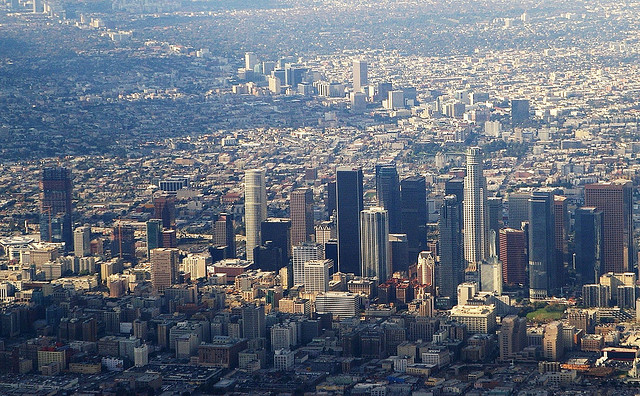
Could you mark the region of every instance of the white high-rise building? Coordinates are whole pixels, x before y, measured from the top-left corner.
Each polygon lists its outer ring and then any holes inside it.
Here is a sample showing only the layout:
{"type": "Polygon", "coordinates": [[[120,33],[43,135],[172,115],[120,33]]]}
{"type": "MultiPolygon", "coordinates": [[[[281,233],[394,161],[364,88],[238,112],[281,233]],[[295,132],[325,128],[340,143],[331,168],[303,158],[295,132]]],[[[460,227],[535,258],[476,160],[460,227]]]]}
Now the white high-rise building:
{"type": "Polygon", "coordinates": [[[316,298],[315,302],[316,312],[320,314],[325,313],[332,313],[334,318],[347,318],[356,316],[359,308],[359,298],[357,294],[346,292],[340,292],[331,291],[319,294],[316,298]]]}
{"type": "Polygon", "coordinates": [[[369,209],[361,211],[360,216],[361,238],[360,242],[361,266],[361,270],[362,276],[369,277],[378,277],[380,282],[386,281],[392,272],[391,268],[389,236],[388,211],[380,207],[373,207],[369,209]]]}
{"type": "Polygon", "coordinates": [[[353,88],[355,92],[360,92],[362,88],[368,84],[368,63],[364,60],[355,60],[353,63],[353,88]]]}
{"type": "Polygon", "coordinates": [[[293,284],[305,284],[304,269],[305,262],[312,260],[320,260],[324,259],[324,254],[322,245],[311,243],[305,243],[301,245],[294,246],[292,250],[293,272],[293,284]]]}
{"type": "Polygon", "coordinates": [[[265,173],[264,169],[255,169],[245,171],[245,217],[246,239],[246,256],[248,261],[253,261],[253,249],[261,244],[260,234],[261,224],[267,217],[267,207],[266,192],[265,173]]]}
{"type": "Polygon", "coordinates": [[[467,175],[464,179],[464,199],[463,208],[464,214],[463,218],[464,222],[464,257],[467,265],[477,266],[479,262],[487,257],[488,253],[488,226],[486,204],[486,183],[483,173],[482,155],[478,146],[467,149],[466,162],[467,175]]]}
{"type": "Polygon", "coordinates": [[[305,292],[312,293],[319,293],[329,291],[330,269],[333,265],[333,261],[329,259],[324,260],[309,260],[304,263],[304,278],[305,292]]]}
{"type": "Polygon", "coordinates": [[[252,70],[254,70],[254,68],[257,64],[258,63],[258,59],[255,53],[251,52],[246,52],[245,55],[245,69],[252,70]]]}
{"type": "Polygon", "coordinates": [[[74,253],[76,257],[82,257],[89,256],[91,253],[90,243],[91,239],[91,227],[79,227],[74,230],[74,253]]]}
{"type": "Polygon", "coordinates": [[[212,265],[212,260],[210,255],[201,253],[199,254],[190,254],[186,257],[183,260],[182,266],[185,273],[190,273],[192,281],[193,280],[207,277],[207,266],[212,265]]]}

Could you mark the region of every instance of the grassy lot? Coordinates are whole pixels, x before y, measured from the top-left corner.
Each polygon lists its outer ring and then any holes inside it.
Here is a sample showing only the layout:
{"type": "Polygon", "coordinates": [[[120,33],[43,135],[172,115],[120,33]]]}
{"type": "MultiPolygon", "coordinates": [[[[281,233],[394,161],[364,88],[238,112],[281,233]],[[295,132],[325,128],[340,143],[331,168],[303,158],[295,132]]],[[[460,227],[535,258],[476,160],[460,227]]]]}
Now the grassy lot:
{"type": "Polygon", "coordinates": [[[555,320],[561,319],[563,317],[566,306],[562,304],[551,304],[531,312],[526,315],[527,319],[531,321],[544,322],[549,322],[555,320]]]}

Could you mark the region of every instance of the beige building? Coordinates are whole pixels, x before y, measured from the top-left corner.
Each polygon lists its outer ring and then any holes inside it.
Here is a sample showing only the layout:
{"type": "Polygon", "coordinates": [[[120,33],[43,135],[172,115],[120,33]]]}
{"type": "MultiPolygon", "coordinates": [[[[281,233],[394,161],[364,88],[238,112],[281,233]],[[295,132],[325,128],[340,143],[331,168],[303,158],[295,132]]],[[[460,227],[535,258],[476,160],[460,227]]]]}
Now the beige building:
{"type": "Polygon", "coordinates": [[[179,251],[175,248],[159,248],[151,250],[151,280],[154,292],[162,292],[173,284],[176,278],[176,275],[179,262],[179,251]]]}
{"type": "Polygon", "coordinates": [[[549,360],[557,361],[564,355],[564,346],[562,336],[563,327],[561,321],[554,321],[545,326],[543,342],[543,357],[549,360]]]}
{"type": "Polygon", "coordinates": [[[467,325],[468,333],[481,333],[485,334],[492,333],[496,327],[496,314],[494,305],[482,306],[457,305],[452,308],[450,316],[451,319],[467,325]]]}

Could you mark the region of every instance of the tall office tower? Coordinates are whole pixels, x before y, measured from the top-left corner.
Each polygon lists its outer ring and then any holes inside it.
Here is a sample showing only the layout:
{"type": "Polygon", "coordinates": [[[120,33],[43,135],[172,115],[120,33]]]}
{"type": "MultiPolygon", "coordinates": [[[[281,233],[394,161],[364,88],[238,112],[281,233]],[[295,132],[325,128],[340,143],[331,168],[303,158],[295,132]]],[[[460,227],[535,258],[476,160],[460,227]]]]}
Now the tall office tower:
{"type": "Polygon", "coordinates": [[[448,179],[445,183],[445,195],[455,195],[457,199],[461,202],[464,200],[464,179],[460,178],[454,178],[448,179]]]}
{"type": "Polygon", "coordinates": [[[368,84],[368,66],[366,60],[355,60],[353,63],[353,88],[355,92],[360,92],[362,88],[368,84]]]}
{"type": "Polygon", "coordinates": [[[413,258],[409,261],[408,250],[408,243],[406,234],[389,234],[391,269],[392,273],[400,271],[407,272],[409,268],[409,263],[415,263],[415,259],[413,258]]]}
{"type": "Polygon", "coordinates": [[[52,242],[65,242],[65,250],[69,251],[73,249],[72,210],[72,175],[69,169],[61,167],[49,167],[43,169],[42,176],[39,184],[40,190],[40,231],[41,241],[52,242]]]}
{"type": "Polygon", "coordinates": [[[463,205],[464,213],[463,217],[464,221],[464,256],[467,266],[471,265],[475,265],[487,257],[488,249],[488,226],[486,206],[486,182],[483,175],[482,155],[479,148],[473,147],[468,149],[466,154],[467,172],[464,182],[464,201],[463,205]]]}
{"type": "Polygon", "coordinates": [[[564,353],[564,347],[562,334],[563,330],[562,322],[558,321],[554,321],[545,326],[543,341],[543,357],[552,361],[559,361],[562,357],[564,353]]]}
{"type": "Polygon", "coordinates": [[[179,262],[179,250],[175,248],[157,248],[151,250],[151,255],[150,259],[151,267],[151,281],[154,292],[162,292],[176,282],[179,262]]]}
{"type": "Polygon", "coordinates": [[[413,261],[421,251],[426,250],[426,230],[427,216],[426,195],[427,197],[425,178],[421,176],[414,176],[406,178],[401,181],[401,217],[402,233],[407,234],[409,260],[413,261]]]}
{"type": "Polygon", "coordinates": [[[258,338],[264,338],[266,334],[265,309],[263,305],[246,305],[241,308],[243,325],[242,324],[243,334],[243,338],[250,340],[258,338]]]}
{"type": "Polygon", "coordinates": [[[582,289],[582,293],[583,303],[585,307],[609,307],[609,295],[611,291],[609,287],[605,285],[599,284],[585,284],[582,289]]]}
{"type": "Polygon", "coordinates": [[[436,274],[435,268],[436,266],[434,253],[429,251],[424,251],[419,253],[418,258],[417,268],[418,276],[418,280],[420,284],[427,285],[428,291],[433,294],[435,292],[436,284],[436,274]]]}
{"type": "Polygon", "coordinates": [[[74,255],[77,257],[83,257],[91,255],[91,245],[90,247],[91,239],[91,227],[79,227],[74,230],[74,255]]]}
{"type": "Polygon", "coordinates": [[[360,217],[360,253],[362,261],[361,275],[367,277],[377,277],[381,283],[387,280],[392,273],[391,268],[389,241],[389,235],[388,212],[380,207],[374,207],[362,211],[360,217]]]}
{"type": "Polygon", "coordinates": [[[511,228],[500,229],[499,237],[500,239],[500,253],[499,257],[502,262],[503,282],[509,285],[527,285],[526,270],[527,257],[525,233],[523,230],[518,230],[511,228]]]}
{"type": "Polygon", "coordinates": [[[281,249],[282,254],[283,264],[288,265],[292,253],[291,244],[291,220],[283,218],[268,218],[261,223],[261,244],[264,245],[269,241],[271,241],[274,247],[281,249]]]}
{"type": "Polygon", "coordinates": [[[566,278],[564,266],[568,253],[568,242],[569,216],[567,206],[568,201],[566,197],[557,195],[554,198],[553,208],[554,212],[555,240],[555,260],[557,267],[557,286],[561,286],[565,284],[565,278],[566,278]]]}
{"type": "Polygon", "coordinates": [[[511,100],[511,107],[512,125],[515,126],[520,125],[528,121],[530,116],[529,111],[530,111],[529,107],[529,100],[519,99],[521,100],[511,100]]]}
{"type": "Polygon", "coordinates": [[[171,195],[165,194],[154,197],[154,213],[153,218],[162,220],[162,224],[164,228],[173,228],[175,225],[175,197],[171,195]]]}
{"type": "Polygon", "coordinates": [[[503,225],[503,216],[502,197],[488,197],[487,200],[487,208],[488,228],[489,232],[494,231],[496,236],[496,251],[499,252],[499,232],[503,225]]]}
{"type": "Polygon", "coordinates": [[[220,213],[215,223],[214,236],[214,241],[217,246],[226,246],[226,256],[229,258],[235,258],[236,256],[235,234],[233,220],[233,214],[225,213],[220,213]]]}
{"type": "Polygon", "coordinates": [[[389,232],[393,234],[397,233],[401,233],[401,207],[400,186],[399,179],[395,164],[379,164],[375,166],[376,176],[376,194],[378,205],[388,211],[389,221],[389,232]]]}
{"type": "Polygon", "coordinates": [[[322,293],[329,290],[329,285],[330,269],[333,265],[333,261],[329,259],[323,260],[309,260],[304,263],[304,278],[305,292],[312,293],[322,293]]]}
{"type": "Polygon", "coordinates": [[[305,242],[313,241],[312,240],[314,233],[313,193],[311,189],[304,188],[302,189],[298,189],[292,192],[290,198],[291,233],[291,244],[295,246],[305,242]]]}
{"type": "Polygon", "coordinates": [[[479,263],[479,281],[480,291],[496,293],[501,296],[503,289],[503,264],[497,257],[496,243],[497,235],[492,229],[489,233],[489,252],[487,260],[479,263]]]}
{"type": "Polygon", "coordinates": [[[454,195],[445,196],[440,212],[440,217],[438,222],[438,226],[440,234],[440,270],[437,284],[439,289],[439,295],[455,300],[457,296],[457,286],[464,281],[464,271],[462,238],[460,232],[460,203],[454,195]]]}
{"type": "Polygon", "coordinates": [[[321,244],[325,243],[332,239],[336,239],[337,236],[336,231],[335,223],[331,221],[324,221],[319,223],[319,224],[315,226],[315,242],[321,244]]]}
{"type": "Polygon", "coordinates": [[[267,218],[267,204],[266,195],[265,172],[263,169],[254,169],[245,171],[245,218],[246,240],[246,256],[248,261],[254,261],[253,252],[254,248],[260,245],[261,240],[260,235],[261,222],[267,218]]]}
{"type": "Polygon", "coordinates": [[[162,247],[162,219],[150,219],[146,224],[146,231],[147,253],[147,257],[150,257],[150,251],[157,248],[162,247]]]}
{"type": "Polygon", "coordinates": [[[258,59],[255,53],[251,52],[246,52],[245,55],[245,69],[252,70],[254,70],[255,67],[258,63],[258,59]]]}
{"type": "Polygon", "coordinates": [[[174,229],[164,229],[161,231],[162,247],[169,248],[177,248],[177,237],[176,230],[174,229]]]}
{"type": "Polygon", "coordinates": [[[522,318],[515,315],[508,315],[501,321],[501,328],[497,333],[500,352],[500,361],[507,361],[515,358],[518,352],[519,352],[527,346],[526,322],[526,318],[522,318]]]}
{"type": "Polygon", "coordinates": [[[305,262],[313,260],[320,260],[324,259],[324,250],[322,245],[313,243],[305,243],[305,244],[294,246],[292,255],[293,257],[293,281],[294,285],[304,284],[304,266],[305,262]]]}
{"type": "Polygon", "coordinates": [[[308,70],[300,65],[290,64],[285,65],[285,84],[297,90],[297,85],[303,83],[306,74],[308,70]]]}
{"type": "Polygon", "coordinates": [[[530,299],[535,300],[543,299],[549,296],[551,289],[557,286],[555,280],[557,273],[555,257],[555,231],[553,207],[554,195],[553,190],[546,189],[534,191],[531,195],[530,204],[529,247],[529,265],[530,287],[530,299]]]}
{"type": "Polygon", "coordinates": [[[326,199],[325,204],[326,209],[328,218],[330,218],[336,210],[336,182],[327,182],[327,195],[326,199]]]}
{"type": "Polygon", "coordinates": [[[337,217],[338,251],[338,271],[345,273],[353,273],[360,276],[361,263],[360,256],[360,212],[364,209],[363,204],[363,174],[360,168],[353,169],[347,168],[337,168],[336,195],[337,217]]]}
{"type": "Polygon", "coordinates": [[[111,237],[111,257],[127,258],[130,259],[135,257],[135,231],[133,225],[117,223],[113,229],[111,237]]]}
{"type": "Polygon", "coordinates": [[[529,222],[529,200],[531,196],[530,192],[526,192],[522,193],[510,193],[508,197],[508,221],[509,227],[518,230],[522,229],[522,222],[529,222]]]}
{"type": "Polygon", "coordinates": [[[604,230],[603,260],[604,264],[604,272],[624,272],[631,271],[633,267],[633,231],[632,212],[633,208],[632,199],[632,182],[627,180],[617,180],[611,182],[592,184],[585,186],[585,206],[594,207],[603,212],[604,230]]]}
{"type": "Polygon", "coordinates": [[[598,282],[604,268],[603,252],[604,246],[604,227],[603,212],[593,207],[582,207],[575,210],[575,261],[576,271],[580,276],[581,284],[594,284],[598,282]]]}

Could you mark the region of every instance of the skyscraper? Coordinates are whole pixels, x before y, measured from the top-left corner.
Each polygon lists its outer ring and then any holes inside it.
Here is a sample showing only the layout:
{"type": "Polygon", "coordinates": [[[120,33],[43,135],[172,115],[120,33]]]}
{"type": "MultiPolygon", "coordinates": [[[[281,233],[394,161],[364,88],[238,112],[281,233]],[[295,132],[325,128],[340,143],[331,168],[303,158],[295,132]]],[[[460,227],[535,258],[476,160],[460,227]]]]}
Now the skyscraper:
{"type": "Polygon", "coordinates": [[[72,209],[72,175],[69,169],[61,167],[49,167],[43,169],[42,176],[39,184],[40,190],[40,231],[41,241],[54,242],[64,242],[66,251],[73,250],[72,209]]]}
{"type": "Polygon", "coordinates": [[[154,214],[153,218],[162,220],[162,224],[164,228],[173,228],[175,225],[175,196],[167,194],[163,194],[158,196],[154,197],[154,214]]]}
{"type": "Polygon", "coordinates": [[[322,245],[311,243],[307,243],[293,247],[293,284],[304,284],[304,265],[307,261],[324,259],[324,254],[322,245]]]}
{"type": "Polygon", "coordinates": [[[327,195],[325,205],[328,217],[331,217],[336,209],[336,182],[327,182],[327,195]]]}
{"type": "Polygon", "coordinates": [[[263,305],[248,305],[242,307],[243,337],[250,340],[258,338],[264,338],[266,334],[265,309],[263,305]]]}
{"type": "Polygon", "coordinates": [[[496,237],[496,251],[499,252],[499,232],[503,225],[502,223],[503,215],[502,197],[488,197],[487,200],[487,208],[488,228],[489,232],[494,230],[496,237]]]}
{"type": "Polygon", "coordinates": [[[500,331],[497,332],[500,352],[500,360],[505,361],[516,358],[517,353],[519,352],[527,346],[526,323],[526,319],[513,315],[508,315],[502,321],[502,325],[500,331]]]}
{"type": "Polygon", "coordinates": [[[500,230],[499,236],[500,240],[500,253],[499,257],[502,262],[503,282],[510,285],[518,285],[516,284],[526,285],[526,261],[527,255],[526,248],[525,231],[511,228],[505,228],[500,230]]]}
{"type": "Polygon", "coordinates": [[[157,248],[162,247],[162,219],[150,219],[146,224],[146,231],[147,253],[147,257],[150,257],[150,251],[157,248]]]}
{"type": "Polygon", "coordinates": [[[379,164],[375,166],[376,176],[376,194],[378,205],[388,211],[389,221],[389,232],[393,234],[401,232],[401,209],[400,186],[399,179],[395,164],[379,164]]]}
{"type": "Polygon", "coordinates": [[[463,249],[460,231],[460,203],[454,195],[445,196],[440,212],[438,225],[440,236],[440,270],[437,285],[439,289],[439,295],[451,298],[452,302],[457,296],[457,287],[464,279],[463,249]]]}
{"type": "Polygon", "coordinates": [[[554,216],[555,238],[555,262],[557,266],[557,271],[555,276],[557,276],[557,286],[565,285],[565,276],[564,263],[568,254],[568,240],[569,218],[567,204],[568,202],[566,197],[558,195],[554,196],[554,216]]]}
{"type": "Polygon", "coordinates": [[[582,284],[597,284],[604,268],[603,252],[604,248],[604,229],[603,212],[593,207],[582,207],[575,210],[575,260],[576,272],[580,275],[582,284]]]}
{"type": "Polygon", "coordinates": [[[261,240],[260,235],[261,222],[265,220],[267,216],[267,205],[266,194],[265,171],[262,169],[254,169],[245,171],[245,218],[246,240],[246,256],[248,261],[253,261],[253,249],[260,245],[261,240]]]}
{"type": "Polygon", "coordinates": [[[323,260],[310,260],[304,263],[304,278],[305,292],[312,293],[323,293],[329,290],[329,279],[330,269],[333,265],[332,260],[328,259],[323,260]]]}
{"type": "Polygon", "coordinates": [[[119,221],[113,228],[111,239],[111,253],[112,257],[126,258],[131,259],[135,257],[135,231],[133,226],[129,224],[123,224],[119,221]]]}
{"type": "Polygon", "coordinates": [[[298,189],[292,192],[290,198],[291,233],[291,244],[295,246],[305,242],[311,241],[314,234],[313,194],[313,190],[306,188],[298,189]]]}
{"type": "Polygon", "coordinates": [[[466,161],[467,174],[464,180],[464,201],[463,205],[464,213],[463,217],[464,221],[464,257],[468,267],[470,265],[475,265],[487,257],[488,249],[488,225],[486,207],[486,182],[483,175],[482,155],[479,148],[473,147],[467,150],[466,161]]]}
{"type": "Polygon", "coordinates": [[[361,276],[370,277],[378,277],[381,283],[387,280],[391,273],[391,266],[389,242],[389,234],[388,215],[387,211],[380,207],[373,207],[367,210],[363,210],[360,215],[361,236],[360,243],[360,251],[362,262],[361,276]]]}
{"type": "Polygon", "coordinates": [[[90,245],[91,239],[91,227],[79,227],[74,230],[74,255],[77,257],[83,257],[91,255],[91,249],[90,245]]]}
{"type": "Polygon", "coordinates": [[[233,220],[233,214],[225,213],[220,213],[215,223],[214,236],[214,241],[217,246],[226,246],[226,256],[229,258],[235,258],[236,256],[235,234],[233,220]]]}
{"type": "Polygon", "coordinates": [[[254,70],[254,68],[257,64],[258,63],[258,59],[255,53],[251,52],[246,52],[245,55],[245,69],[252,70],[254,70]]]}
{"type": "Polygon", "coordinates": [[[354,78],[353,87],[355,92],[359,92],[362,88],[368,84],[368,66],[366,60],[355,60],[353,63],[353,74],[354,78]]]}
{"type": "Polygon", "coordinates": [[[531,195],[530,192],[523,192],[519,193],[510,193],[508,197],[508,221],[509,227],[518,230],[522,229],[522,222],[529,222],[529,200],[531,195]]]}
{"type": "Polygon", "coordinates": [[[426,187],[425,178],[421,176],[414,176],[406,178],[401,181],[401,219],[402,233],[407,234],[409,260],[413,263],[419,253],[426,249],[426,226],[427,218],[426,195],[426,187]]]}
{"type": "Polygon", "coordinates": [[[534,191],[531,195],[529,218],[530,218],[529,235],[529,265],[530,287],[530,299],[543,299],[549,296],[551,289],[557,286],[556,283],[557,269],[555,251],[555,231],[553,207],[553,200],[554,194],[553,190],[547,189],[534,191]]]}
{"type": "Polygon", "coordinates": [[[632,182],[628,180],[617,180],[611,182],[592,184],[585,186],[585,206],[594,207],[603,212],[604,232],[604,243],[603,250],[604,272],[626,272],[631,270],[633,266],[633,231],[632,212],[633,208],[632,199],[632,182]]]}
{"type": "Polygon", "coordinates": [[[291,220],[283,218],[268,218],[261,223],[261,244],[265,245],[268,240],[272,242],[274,247],[281,249],[282,254],[283,264],[287,265],[291,257],[291,220]]]}
{"type": "Polygon", "coordinates": [[[428,292],[433,293],[435,292],[436,284],[435,273],[436,275],[435,266],[436,268],[435,258],[433,252],[427,251],[421,251],[418,256],[418,261],[417,265],[418,269],[418,282],[428,287],[428,292]]]}
{"type": "Polygon", "coordinates": [[[162,292],[167,288],[174,284],[177,278],[178,267],[179,263],[179,253],[178,249],[172,248],[158,248],[151,250],[151,256],[150,260],[151,264],[151,281],[154,292],[162,292]]]}
{"type": "Polygon", "coordinates": [[[337,217],[338,251],[338,271],[346,273],[353,273],[360,276],[360,212],[364,209],[363,204],[363,174],[360,168],[353,169],[349,168],[337,168],[336,195],[337,217]]]}

